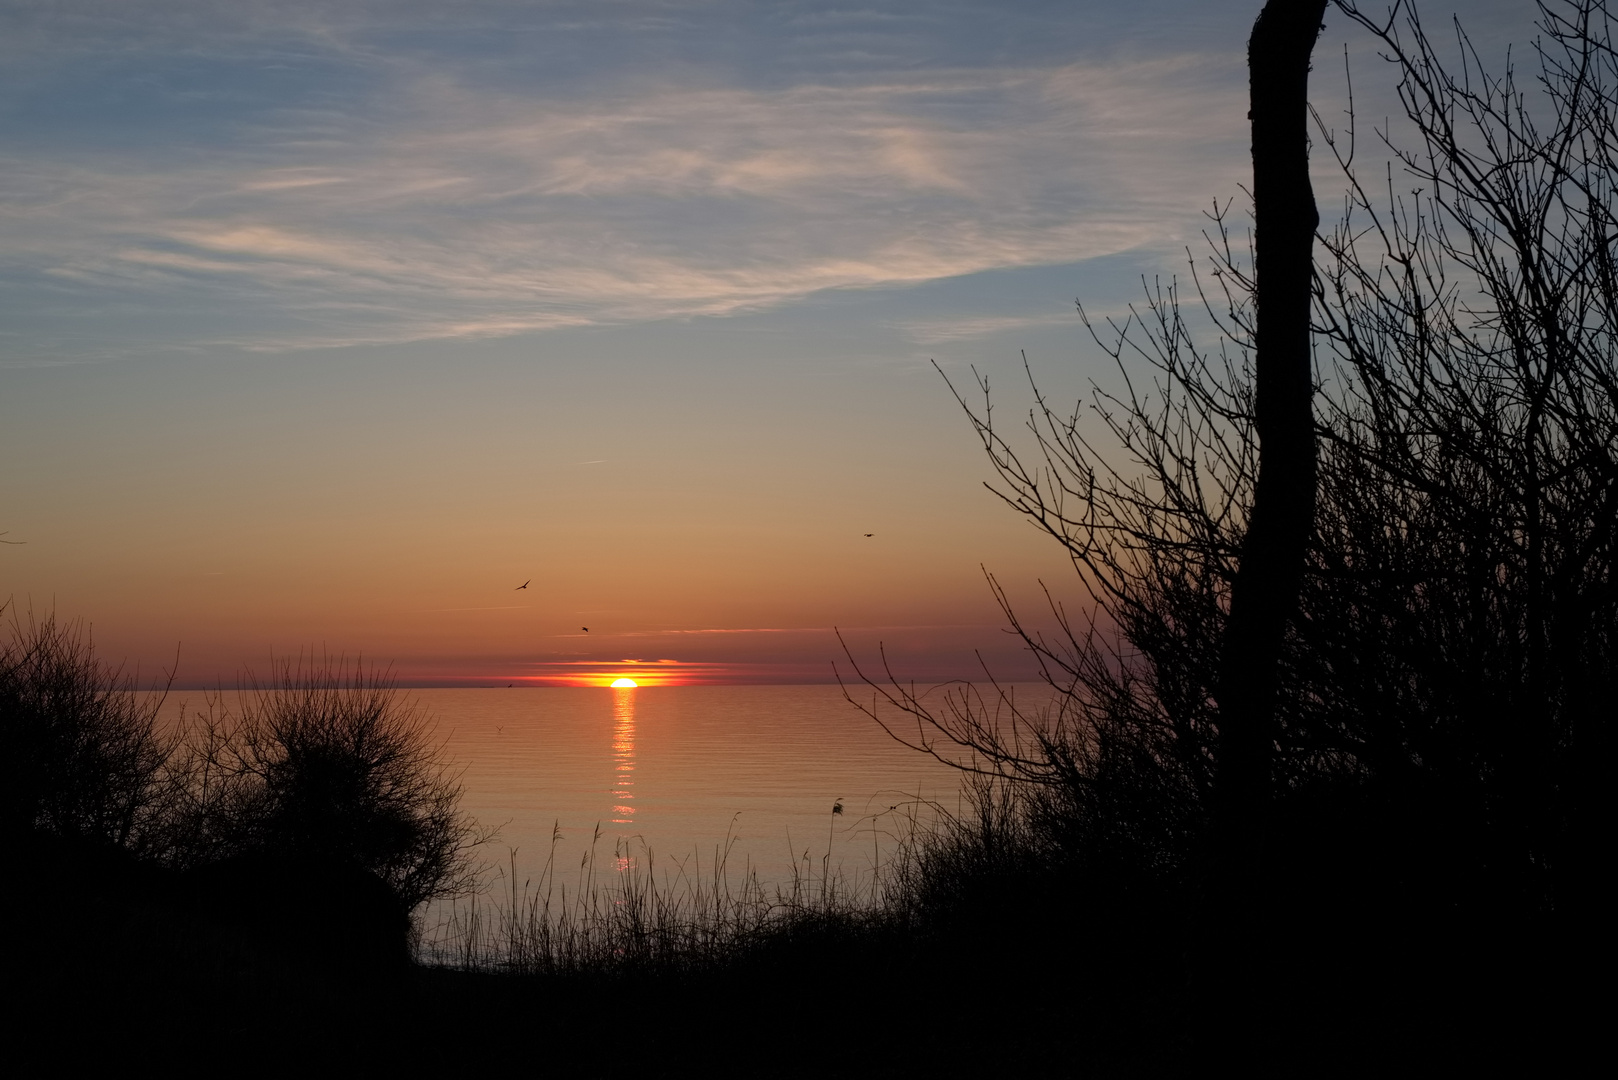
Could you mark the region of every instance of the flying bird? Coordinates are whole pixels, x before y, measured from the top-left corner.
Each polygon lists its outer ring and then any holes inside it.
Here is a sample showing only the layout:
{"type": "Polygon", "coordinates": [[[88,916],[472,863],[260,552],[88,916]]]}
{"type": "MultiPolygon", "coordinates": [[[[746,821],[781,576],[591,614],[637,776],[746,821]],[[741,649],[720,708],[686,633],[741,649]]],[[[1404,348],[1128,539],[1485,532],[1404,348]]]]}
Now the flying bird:
{"type": "Polygon", "coordinates": [[[865,533],[864,536],[868,538],[872,537],[875,535],[872,533],[865,533]]]}
{"type": "Polygon", "coordinates": [[[531,579],[525,581],[522,585],[518,586],[514,591],[519,591],[527,589],[531,580],[531,579]]]}
{"type": "Polygon", "coordinates": [[[581,629],[585,632],[589,632],[589,628],[587,627],[582,627],[581,629]]]}

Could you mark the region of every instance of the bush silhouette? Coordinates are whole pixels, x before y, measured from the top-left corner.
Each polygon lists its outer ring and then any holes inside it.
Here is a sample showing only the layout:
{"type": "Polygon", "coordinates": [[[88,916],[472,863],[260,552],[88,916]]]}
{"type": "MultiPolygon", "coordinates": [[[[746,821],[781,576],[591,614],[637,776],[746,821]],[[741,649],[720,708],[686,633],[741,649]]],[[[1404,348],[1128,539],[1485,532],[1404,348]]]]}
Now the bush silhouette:
{"type": "MultiPolygon", "coordinates": [[[[457,808],[461,785],[436,752],[427,718],[397,694],[385,676],[358,668],[281,665],[273,684],[246,686],[233,709],[218,695],[191,724],[159,721],[164,694],[139,695],[130,680],[97,659],[92,641],[79,625],[48,618],[12,621],[0,653],[0,835],[23,880],[35,878],[70,892],[44,915],[28,914],[115,955],[168,951],[195,964],[216,945],[258,970],[338,965],[372,970],[408,962],[414,910],[426,900],[460,893],[475,884],[474,848],[488,836],[457,808]],[[131,934],[155,936],[148,947],[113,939],[131,934]]],[[[20,894],[6,896],[8,911],[26,906],[20,894]]]]}
{"type": "Polygon", "coordinates": [[[473,849],[488,836],[456,808],[462,789],[432,743],[426,717],[400,697],[385,675],[356,668],[285,666],[269,686],[251,682],[239,693],[237,710],[214,698],[188,738],[184,761],[186,807],[174,816],[177,860],[191,866],[245,859],[369,872],[385,883],[404,913],[427,900],[460,893],[474,884],[473,849]]]}
{"type": "Polygon", "coordinates": [[[161,842],[171,786],[167,767],[175,744],[157,725],[162,696],[137,695],[132,681],[97,660],[91,638],[78,623],[60,624],[52,615],[23,622],[14,615],[0,649],[0,828],[11,835],[36,832],[80,842],[142,850],[161,842]]]}

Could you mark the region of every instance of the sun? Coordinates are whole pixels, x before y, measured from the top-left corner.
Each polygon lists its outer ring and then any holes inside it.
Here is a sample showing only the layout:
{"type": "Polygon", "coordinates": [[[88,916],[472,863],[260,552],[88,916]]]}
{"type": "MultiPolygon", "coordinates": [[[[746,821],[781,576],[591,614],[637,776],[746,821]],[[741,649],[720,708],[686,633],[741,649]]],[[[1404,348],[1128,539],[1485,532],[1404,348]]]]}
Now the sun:
{"type": "Polygon", "coordinates": [[[616,688],[633,688],[638,687],[638,683],[632,679],[628,678],[619,678],[611,683],[611,687],[616,688]]]}

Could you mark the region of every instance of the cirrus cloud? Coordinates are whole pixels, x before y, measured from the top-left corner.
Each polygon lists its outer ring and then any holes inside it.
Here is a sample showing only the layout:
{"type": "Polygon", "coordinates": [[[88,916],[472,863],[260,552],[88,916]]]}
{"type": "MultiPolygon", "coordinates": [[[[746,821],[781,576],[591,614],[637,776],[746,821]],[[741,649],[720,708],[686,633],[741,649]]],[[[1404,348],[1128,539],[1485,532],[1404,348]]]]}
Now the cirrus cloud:
{"type": "Polygon", "coordinates": [[[1000,268],[1067,263],[1132,249],[1176,246],[1197,227],[1208,196],[1235,188],[1244,128],[1238,58],[1183,55],[1025,70],[935,69],[911,77],[769,88],[673,85],[569,98],[486,86],[416,62],[389,62],[375,88],[341,107],[264,109],[243,116],[228,141],[34,149],[0,162],[8,178],[0,195],[0,272],[26,289],[40,284],[154,312],[199,305],[231,317],[170,321],[173,343],[263,350],[506,335],[547,328],[727,314],[769,307],[825,290],[899,287],[1000,268]]]}

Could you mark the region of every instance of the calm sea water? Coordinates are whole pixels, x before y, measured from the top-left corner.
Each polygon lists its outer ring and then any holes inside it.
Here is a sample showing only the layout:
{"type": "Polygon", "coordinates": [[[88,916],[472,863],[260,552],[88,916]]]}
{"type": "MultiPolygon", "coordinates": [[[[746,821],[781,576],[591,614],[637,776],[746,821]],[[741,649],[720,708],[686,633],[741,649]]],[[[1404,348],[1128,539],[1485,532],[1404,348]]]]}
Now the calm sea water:
{"type": "Polygon", "coordinates": [[[556,841],[557,869],[576,868],[593,847],[598,868],[624,853],[650,864],[660,879],[678,862],[705,875],[726,845],[732,878],[752,868],[766,884],[789,881],[795,866],[819,876],[826,864],[857,884],[889,853],[908,813],[930,801],[956,808],[961,779],[959,772],[898,744],[845,700],[837,686],[689,686],[635,688],[430,689],[410,692],[436,721],[448,756],[464,768],[463,809],[501,832],[484,857],[503,867],[513,852],[518,877],[537,876],[556,841]]]}

